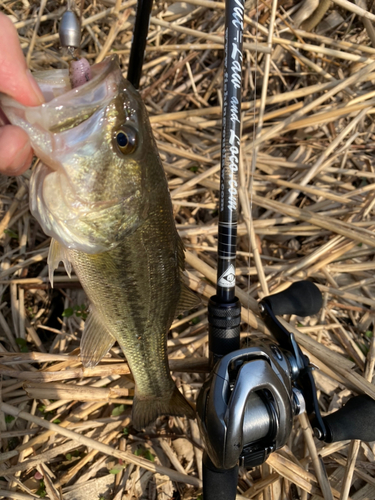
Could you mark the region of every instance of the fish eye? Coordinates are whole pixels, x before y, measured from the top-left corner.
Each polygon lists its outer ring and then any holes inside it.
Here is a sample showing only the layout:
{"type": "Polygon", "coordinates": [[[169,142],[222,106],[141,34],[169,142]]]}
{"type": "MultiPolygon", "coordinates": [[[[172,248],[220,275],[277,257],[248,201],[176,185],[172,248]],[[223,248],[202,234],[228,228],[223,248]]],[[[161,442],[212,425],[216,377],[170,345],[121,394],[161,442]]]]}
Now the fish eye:
{"type": "Polygon", "coordinates": [[[130,154],[134,152],[137,146],[137,134],[133,127],[128,126],[124,126],[115,132],[114,137],[114,141],[116,145],[118,151],[119,151],[123,154],[130,154]]]}

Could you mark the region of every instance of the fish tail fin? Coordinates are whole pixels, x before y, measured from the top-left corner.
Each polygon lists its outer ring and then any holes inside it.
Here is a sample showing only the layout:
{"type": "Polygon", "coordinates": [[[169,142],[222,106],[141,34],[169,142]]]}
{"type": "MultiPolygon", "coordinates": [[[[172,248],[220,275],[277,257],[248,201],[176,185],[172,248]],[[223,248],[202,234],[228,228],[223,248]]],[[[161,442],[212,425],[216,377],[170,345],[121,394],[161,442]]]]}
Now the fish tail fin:
{"type": "Polygon", "coordinates": [[[191,419],[195,419],[195,411],[178,389],[175,387],[172,393],[163,397],[140,398],[136,396],[134,398],[132,413],[132,418],[133,426],[138,430],[142,429],[154,421],[160,416],[164,415],[181,416],[185,416],[191,419]]]}

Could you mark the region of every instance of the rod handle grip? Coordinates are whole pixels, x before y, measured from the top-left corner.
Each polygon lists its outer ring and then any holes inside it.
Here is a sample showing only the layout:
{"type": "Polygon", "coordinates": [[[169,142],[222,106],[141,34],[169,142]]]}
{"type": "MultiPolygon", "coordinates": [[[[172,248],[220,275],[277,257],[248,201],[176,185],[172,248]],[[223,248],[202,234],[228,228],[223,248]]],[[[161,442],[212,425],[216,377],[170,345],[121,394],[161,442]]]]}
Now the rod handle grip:
{"type": "Polygon", "coordinates": [[[325,424],[328,432],[326,442],[331,443],[340,441],[357,439],[368,442],[375,440],[375,400],[366,395],[360,395],[350,399],[343,408],[323,418],[325,424]]]}
{"type": "Polygon", "coordinates": [[[213,464],[206,451],[204,452],[203,459],[203,500],[235,500],[236,496],[238,479],[238,465],[230,469],[217,469],[213,464]]]}

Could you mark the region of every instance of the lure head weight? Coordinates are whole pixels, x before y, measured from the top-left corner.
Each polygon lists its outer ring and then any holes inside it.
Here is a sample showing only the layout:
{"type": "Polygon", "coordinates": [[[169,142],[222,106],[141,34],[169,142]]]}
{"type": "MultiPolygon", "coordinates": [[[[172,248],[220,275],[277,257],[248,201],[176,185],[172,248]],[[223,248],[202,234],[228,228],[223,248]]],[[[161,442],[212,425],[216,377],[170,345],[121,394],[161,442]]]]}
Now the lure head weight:
{"type": "Polygon", "coordinates": [[[74,52],[75,50],[79,49],[81,41],[81,25],[79,20],[76,14],[71,10],[67,10],[63,15],[61,21],[59,30],[59,34],[61,47],[69,50],[74,52]]]}

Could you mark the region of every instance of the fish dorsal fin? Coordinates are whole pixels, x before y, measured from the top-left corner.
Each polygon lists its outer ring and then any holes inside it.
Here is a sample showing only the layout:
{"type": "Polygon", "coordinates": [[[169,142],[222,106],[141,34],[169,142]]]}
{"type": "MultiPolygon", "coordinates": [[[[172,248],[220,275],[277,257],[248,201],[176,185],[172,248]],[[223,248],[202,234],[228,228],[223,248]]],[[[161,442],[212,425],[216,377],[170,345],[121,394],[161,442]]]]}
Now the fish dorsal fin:
{"type": "Polygon", "coordinates": [[[57,269],[61,260],[64,263],[65,269],[70,279],[71,276],[71,271],[72,267],[70,262],[69,257],[68,249],[56,240],[53,237],[51,240],[47,262],[48,263],[49,277],[50,282],[53,289],[53,282],[54,270],[57,269]]]}
{"type": "Polygon", "coordinates": [[[192,309],[197,307],[201,305],[201,301],[199,297],[195,295],[193,291],[184,283],[182,281],[181,285],[181,289],[179,301],[177,305],[176,312],[176,316],[184,312],[192,309]]]}
{"type": "Polygon", "coordinates": [[[81,348],[81,359],[84,367],[91,368],[97,365],[100,361],[115,343],[115,339],[100,319],[95,309],[91,306],[90,312],[87,318],[82,336],[80,348],[81,348]]]}

